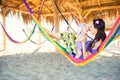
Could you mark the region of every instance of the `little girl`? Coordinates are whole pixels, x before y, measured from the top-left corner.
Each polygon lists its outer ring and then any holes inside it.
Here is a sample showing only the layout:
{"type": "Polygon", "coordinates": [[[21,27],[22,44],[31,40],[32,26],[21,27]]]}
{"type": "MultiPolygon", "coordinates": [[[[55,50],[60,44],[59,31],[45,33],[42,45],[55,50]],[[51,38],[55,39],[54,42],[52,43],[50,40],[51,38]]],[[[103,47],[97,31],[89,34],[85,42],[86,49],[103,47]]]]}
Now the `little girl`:
{"type": "Polygon", "coordinates": [[[78,29],[78,34],[76,39],[75,42],[77,54],[75,56],[76,58],[80,58],[80,57],[82,54],[82,46],[81,42],[80,42],[82,37],[80,36],[84,36],[87,40],[87,34],[89,30],[89,25],[84,23],[80,24],[79,26],[81,29],[82,30],[78,29]]]}

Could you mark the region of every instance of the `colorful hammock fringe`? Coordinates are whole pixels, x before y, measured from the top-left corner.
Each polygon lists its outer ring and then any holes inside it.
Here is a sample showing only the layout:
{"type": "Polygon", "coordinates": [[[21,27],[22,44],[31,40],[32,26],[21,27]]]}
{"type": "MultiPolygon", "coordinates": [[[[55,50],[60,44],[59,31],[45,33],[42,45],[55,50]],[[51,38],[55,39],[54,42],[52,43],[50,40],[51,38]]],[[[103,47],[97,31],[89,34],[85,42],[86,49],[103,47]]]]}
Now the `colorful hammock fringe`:
{"type": "Polygon", "coordinates": [[[50,37],[41,25],[34,14],[33,13],[29,6],[28,5],[25,0],[23,0],[23,2],[30,13],[34,21],[36,22],[40,29],[43,36],[45,36],[47,40],[49,40],[58,50],[61,54],[65,57],[73,64],[77,66],[82,66],[88,63],[92,60],[96,58],[95,57],[99,55],[102,50],[106,47],[107,47],[107,46],[116,36],[120,34],[120,17],[119,17],[113,26],[110,32],[102,44],[99,49],[99,52],[95,53],[95,54],[90,56],[84,60],[77,59],[67,54],[67,52],[65,48],[63,47],[57,42],[50,37]]]}

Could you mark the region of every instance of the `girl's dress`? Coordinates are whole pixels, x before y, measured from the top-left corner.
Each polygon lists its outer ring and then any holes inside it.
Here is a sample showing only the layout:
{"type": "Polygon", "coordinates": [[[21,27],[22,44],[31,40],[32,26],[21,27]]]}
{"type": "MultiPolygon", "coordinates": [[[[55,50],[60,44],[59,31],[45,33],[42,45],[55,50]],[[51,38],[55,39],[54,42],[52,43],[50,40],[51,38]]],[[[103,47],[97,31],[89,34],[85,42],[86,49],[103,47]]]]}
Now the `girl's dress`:
{"type": "MultiPolygon", "coordinates": [[[[68,54],[74,57],[76,56],[77,51],[80,51],[80,49],[82,53],[82,47],[81,42],[75,42],[76,36],[74,33],[68,32],[63,32],[65,33],[61,33],[61,38],[63,42],[67,52],[68,52],[68,54]]],[[[86,50],[90,52],[92,54],[93,54],[97,52],[97,48],[96,50],[88,50],[88,45],[89,45],[91,41],[86,41],[86,50]]],[[[84,60],[83,53],[80,57],[80,59],[84,60]]]]}

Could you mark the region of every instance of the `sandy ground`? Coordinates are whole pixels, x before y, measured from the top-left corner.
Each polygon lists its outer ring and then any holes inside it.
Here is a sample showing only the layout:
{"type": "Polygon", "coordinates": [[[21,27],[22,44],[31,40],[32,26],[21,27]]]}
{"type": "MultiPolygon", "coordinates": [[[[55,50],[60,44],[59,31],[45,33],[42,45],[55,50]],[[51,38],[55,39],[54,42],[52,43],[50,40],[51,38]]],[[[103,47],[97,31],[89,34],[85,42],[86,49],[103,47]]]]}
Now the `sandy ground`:
{"type": "Polygon", "coordinates": [[[64,57],[59,53],[57,52],[46,52],[28,53],[22,53],[16,54],[9,51],[4,51],[0,53],[1,54],[7,53],[8,54],[15,54],[13,55],[4,55],[0,56],[0,80],[120,80],[120,54],[116,54],[104,52],[101,53],[104,54],[111,54],[110,56],[106,56],[102,55],[98,56],[97,58],[86,65],[81,67],[77,67],[72,64],[64,57]]]}
{"type": "MultiPolygon", "coordinates": [[[[120,47],[114,48],[113,47],[111,48],[115,50],[112,50],[109,48],[103,51],[99,56],[89,63],[84,66],[78,67],[77,67],[72,64],[62,55],[53,48],[53,46],[50,46],[50,44],[46,45],[42,44],[44,45],[44,47],[41,45],[43,47],[33,46],[33,48],[22,50],[26,48],[22,44],[22,48],[19,48],[16,46],[11,45],[11,50],[1,51],[0,54],[0,80],[120,80],[120,47]],[[47,46],[49,45],[49,47],[47,46]]],[[[28,46],[27,44],[26,46],[28,46]]]]}

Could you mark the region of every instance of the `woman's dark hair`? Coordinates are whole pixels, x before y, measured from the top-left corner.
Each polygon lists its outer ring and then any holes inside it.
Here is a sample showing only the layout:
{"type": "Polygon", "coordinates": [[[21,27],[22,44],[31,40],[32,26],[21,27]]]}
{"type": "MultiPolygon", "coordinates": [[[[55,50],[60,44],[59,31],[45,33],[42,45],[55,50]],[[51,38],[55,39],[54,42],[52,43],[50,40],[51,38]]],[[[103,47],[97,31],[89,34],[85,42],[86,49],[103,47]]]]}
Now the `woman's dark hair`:
{"type": "Polygon", "coordinates": [[[105,22],[101,19],[94,19],[93,22],[94,27],[98,30],[98,31],[95,36],[95,37],[91,43],[89,44],[88,49],[88,50],[92,50],[93,46],[94,48],[95,42],[96,42],[100,40],[104,41],[105,37],[106,39],[106,34],[104,30],[105,30],[105,22]]]}

